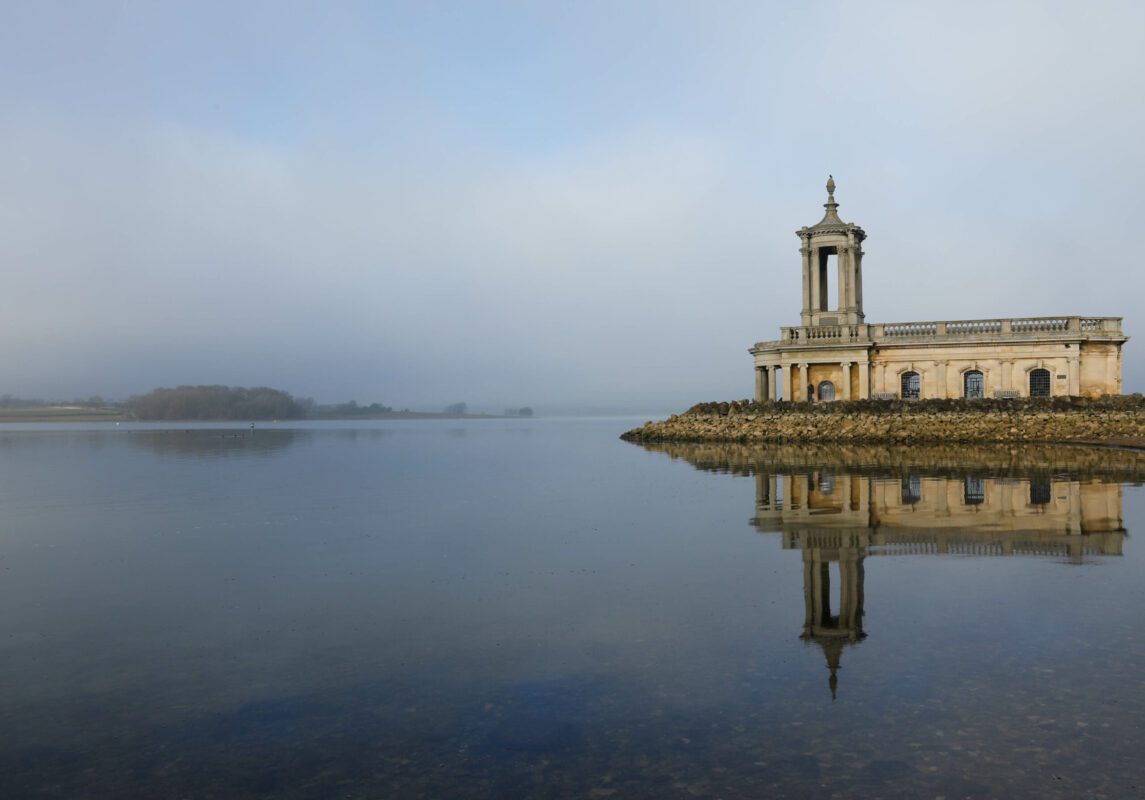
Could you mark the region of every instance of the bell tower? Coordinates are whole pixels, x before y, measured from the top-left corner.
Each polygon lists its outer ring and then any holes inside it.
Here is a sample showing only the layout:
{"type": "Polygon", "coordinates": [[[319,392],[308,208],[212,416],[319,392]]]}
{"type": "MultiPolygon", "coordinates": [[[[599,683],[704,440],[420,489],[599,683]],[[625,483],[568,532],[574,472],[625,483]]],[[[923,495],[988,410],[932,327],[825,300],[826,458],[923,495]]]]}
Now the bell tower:
{"type": "Polygon", "coordinates": [[[841,220],[837,212],[838,205],[834,198],[835,182],[830,175],[826,187],[828,196],[823,219],[813,226],[801,228],[797,233],[801,241],[803,301],[800,323],[804,326],[860,325],[864,320],[862,305],[862,282],[861,263],[863,252],[861,245],[867,234],[858,226],[841,220]]]}

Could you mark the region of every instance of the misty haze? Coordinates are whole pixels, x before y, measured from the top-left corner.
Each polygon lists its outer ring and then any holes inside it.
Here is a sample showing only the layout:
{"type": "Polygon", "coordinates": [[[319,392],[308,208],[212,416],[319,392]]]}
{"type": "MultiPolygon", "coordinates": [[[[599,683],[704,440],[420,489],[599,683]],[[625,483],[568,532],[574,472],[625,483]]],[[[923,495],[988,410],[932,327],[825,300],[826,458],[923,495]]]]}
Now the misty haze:
{"type": "Polygon", "coordinates": [[[1134,254],[1143,208],[1145,7],[1137,3],[503,3],[0,3],[0,798],[1129,797],[1141,792],[1140,729],[1145,504],[1145,350],[1135,341],[1145,277],[1134,254]]]}

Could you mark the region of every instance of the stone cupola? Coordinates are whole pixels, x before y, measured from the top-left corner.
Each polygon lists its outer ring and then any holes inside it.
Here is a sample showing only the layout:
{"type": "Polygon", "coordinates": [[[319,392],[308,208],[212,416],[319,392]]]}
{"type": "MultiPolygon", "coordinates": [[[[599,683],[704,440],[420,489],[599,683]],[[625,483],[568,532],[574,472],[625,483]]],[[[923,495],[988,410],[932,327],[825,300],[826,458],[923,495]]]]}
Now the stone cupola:
{"type": "Polygon", "coordinates": [[[801,241],[800,251],[803,265],[803,308],[801,314],[801,325],[808,326],[854,325],[863,323],[861,262],[863,254],[861,245],[867,234],[858,225],[842,221],[838,215],[838,204],[834,198],[835,182],[830,175],[826,187],[828,194],[824,217],[813,226],[801,228],[797,233],[801,241]]]}

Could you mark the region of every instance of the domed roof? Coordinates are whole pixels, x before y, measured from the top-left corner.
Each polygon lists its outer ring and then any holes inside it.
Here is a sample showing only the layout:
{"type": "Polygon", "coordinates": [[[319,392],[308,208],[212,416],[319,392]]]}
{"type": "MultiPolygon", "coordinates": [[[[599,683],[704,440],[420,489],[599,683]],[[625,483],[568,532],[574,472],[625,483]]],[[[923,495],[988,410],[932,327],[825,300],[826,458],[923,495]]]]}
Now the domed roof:
{"type": "Polygon", "coordinates": [[[845,233],[854,231],[860,239],[865,238],[865,234],[860,227],[852,223],[848,223],[840,219],[837,210],[839,205],[834,198],[835,183],[833,178],[830,174],[826,186],[828,194],[828,201],[824,205],[826,211],[824,216],[819,222],[812,226],[803,228],[799,234],[834,233],[845,233]]]}

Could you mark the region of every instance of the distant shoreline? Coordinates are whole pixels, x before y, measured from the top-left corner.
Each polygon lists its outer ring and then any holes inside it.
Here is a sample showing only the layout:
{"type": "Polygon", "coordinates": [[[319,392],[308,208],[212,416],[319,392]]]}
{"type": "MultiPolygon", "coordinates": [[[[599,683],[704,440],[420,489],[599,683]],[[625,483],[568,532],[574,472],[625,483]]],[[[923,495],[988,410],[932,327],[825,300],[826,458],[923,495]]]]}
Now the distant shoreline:
{"type": "Polygon", "coordinates": [[[77,408],[28,408],[24,409],[0,409],[0,423],[87,422],[135,422],[180,424],[189,423],[250,423],[328,421],[362,421],[416,419],[465,420],[470,419],[532,419],[536,417],[528,417],[485,414],[449,414],[441,412],[425,412],[409,411],[356,415],[317,415],[285,419],[259,418],[225,419],[182,419],[144,420],[134,418],[122,412],[109,410],[105,412],[91,409],[77,408]]]}

